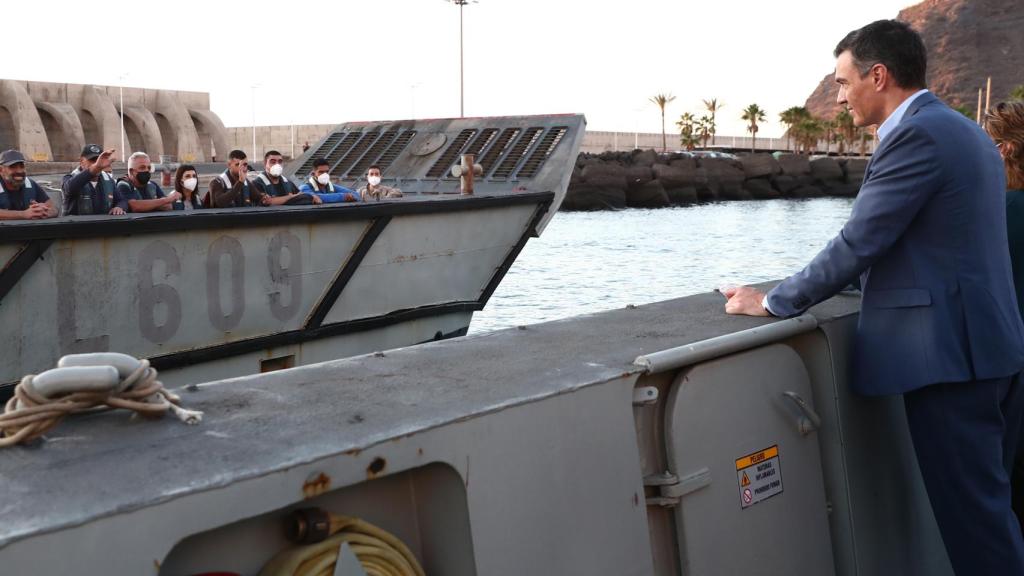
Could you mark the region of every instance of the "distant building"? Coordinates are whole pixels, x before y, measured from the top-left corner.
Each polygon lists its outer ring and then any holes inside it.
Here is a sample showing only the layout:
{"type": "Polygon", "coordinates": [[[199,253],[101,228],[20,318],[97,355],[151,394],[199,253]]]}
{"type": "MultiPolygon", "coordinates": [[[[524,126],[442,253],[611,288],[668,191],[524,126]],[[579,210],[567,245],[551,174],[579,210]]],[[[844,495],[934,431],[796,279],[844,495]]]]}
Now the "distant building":
{"type": "Polygon", "coordinates": [[[133,151],[144,150],[156,161],[162,154],[184,162],[203,162],[226,158],[229,151],[227,133],[219,117],[210,110],[208,93],[132,88],[123,88],[124,114],[124,151],[121,146],[120,87],[6,80],[0,80],[0,149],[17,148],[33,161],[75,161],[87,142],[118,150],[117,158],[122,159],[133,151]]]}

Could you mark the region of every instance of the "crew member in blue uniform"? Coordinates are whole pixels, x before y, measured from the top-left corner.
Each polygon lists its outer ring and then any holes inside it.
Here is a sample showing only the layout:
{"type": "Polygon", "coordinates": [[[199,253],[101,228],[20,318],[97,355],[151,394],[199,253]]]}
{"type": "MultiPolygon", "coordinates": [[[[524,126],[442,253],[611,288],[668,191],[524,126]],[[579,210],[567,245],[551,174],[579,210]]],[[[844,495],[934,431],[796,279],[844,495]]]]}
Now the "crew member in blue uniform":
{"type": "Polygon", "coordinates": [[[42,188],[26,175],[25,159],[21,152],[14,150],[6,150],[0,154],[0,220],[15,219],[41,219],[55,217],[58,213],[53,202],[42,188]]]}
{"type": "Polygon", "coordinates": [[[264,170],[258,173],[256,178],[250,183],[262,193],[261,204],[269,206],[287,204],[307,204],[311,203],[318,204],[322,202],[319,196],[300,192],[296,185],[283,175],[284,167],[282,154],[276,150],[270,150],[265,155],[264,170]]]}
{"type": "Polygon", "coordinates": [[[142,152],[135,152],[129,157],[127,176],[118,179],[114,194],[114,205],[127,212],[135,213],[168,210],[172,210],[175,202],[181,197],[175,190],[166,196],[160,186],[151,180],[151,165],[149,156],[142,152]]]}
{"type": "Polygon", "coordinates": [[[87,215],[102,214],[123,215],[125,210],[113,205],[113,197],[115,189],[115,181],[107,171],[111,167],[113,148],[105,151],[98,145],[89,143],[82,149],[79,168],[64,176],[62,181],[63,203],[63,215],[87,215]]]}

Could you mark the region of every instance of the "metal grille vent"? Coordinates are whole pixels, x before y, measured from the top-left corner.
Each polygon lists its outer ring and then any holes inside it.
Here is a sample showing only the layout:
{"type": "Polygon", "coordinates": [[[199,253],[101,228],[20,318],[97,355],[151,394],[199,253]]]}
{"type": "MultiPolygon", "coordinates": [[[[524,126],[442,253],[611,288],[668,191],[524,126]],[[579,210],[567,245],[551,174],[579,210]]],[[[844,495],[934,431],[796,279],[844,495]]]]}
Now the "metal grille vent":
{"type": "Polygon", "coordinates": [[[398,131],[393,131],[385,132],[370,148],[360,161],[356,163],[346,175],[347,178],[356,178],[364,175],[369,166],[373,165],[383,152],[398,136],[398,131]]]}
{"type": "Polygon", "coordinates": [[[528,149],[534,144],[544,130],[542,127],[533,127],[526,129],[507,155],[491,176],[493,178],[508,178],[525,154],[528,149]]]}
{"type": "Polygon", "coordinates": [[[340,176],[346,173],[355,163],[380,136],[380,132],[376,131],[372,131],[364,133],[357,143],[352,148],[336,165],[332,166],[331,172],[332,176],[340,176]]]}
{"type": "Polygon", "coordinates": [[[441,157],[430,169],[426,174],[426,178],[439,178],[445,175],[453,164],[469,140],[477,131],[476,129],[463,129],[448,147],[441,157]]]}
{"type": "MultiPolygon", "coordinates": [[[[351,132],[346,134],[342,140],[327,154],[325,158],[329,165],[333,165],[340,158],[351,149],[354,144],[360,139],[360,133],[356,132],[351,132]]],[[[310,164],[312,169],[312,160],[319,158],[324,158],[324,156],[317,156],[312,158],[310,164]]],[[[306,172],[300,172],[303,176],[306,172]]]]}
{"type": "Polygon", "coordinates": [[[297,173],[303,175],[309,172],[312,168],[313,160],[322,156],[332,150],[341,140],[344,135],[344,132],[334,132],[316,149],[298,169],[297,173]]]}
{"type": "MultiPolygon", "coordinates": [[[[473,140],[460,154],[472,154],[479,158],[481,151],[485,149],[488,144],[492,141],[499,130],[495,128],[486,128],[481,131],[473,140]]],[[[450,171],[442,175],[446,178],[452,179],[450,171]]],[[[453,161],[457,163],[459,161],[457,157],[453,161]]]]}
{"type": "Polygon", "coordinates": [[[478,163],[483,167],[484,174],[488,173],[493,166],[505,151],[514,138],[521,132],[521,128],[505,128],[492,146],[478,163]]]}
{"type": "Polygon", "coordinates": [[[530,178],[534,177],[544,163],[551,154],[567,132],[567,127],[562,126],[552,128],[546,133],[537,146],[529,156],[517,173],[517,178],[530,178]]]}
{"type": "Polygon", "coordinates": [[[416,130],[408,130],[401,133],[397,138],[380,157],[377,161],[382,173],[387,169],[408,145],[416,134],[416,130]]]}

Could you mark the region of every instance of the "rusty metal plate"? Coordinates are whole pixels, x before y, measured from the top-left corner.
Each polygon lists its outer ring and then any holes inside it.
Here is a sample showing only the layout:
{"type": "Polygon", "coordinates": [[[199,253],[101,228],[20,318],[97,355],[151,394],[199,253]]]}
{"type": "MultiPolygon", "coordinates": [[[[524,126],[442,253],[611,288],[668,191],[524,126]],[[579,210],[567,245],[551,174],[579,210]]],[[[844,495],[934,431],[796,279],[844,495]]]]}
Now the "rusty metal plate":
{"type": "Polygon", "coordinates": [[[447,141],[447,135],[444,133],[431,133],[423,135],[426,137],[414,147],[410,152],[415,156],[426,156],[440,149],[447,141]]]}

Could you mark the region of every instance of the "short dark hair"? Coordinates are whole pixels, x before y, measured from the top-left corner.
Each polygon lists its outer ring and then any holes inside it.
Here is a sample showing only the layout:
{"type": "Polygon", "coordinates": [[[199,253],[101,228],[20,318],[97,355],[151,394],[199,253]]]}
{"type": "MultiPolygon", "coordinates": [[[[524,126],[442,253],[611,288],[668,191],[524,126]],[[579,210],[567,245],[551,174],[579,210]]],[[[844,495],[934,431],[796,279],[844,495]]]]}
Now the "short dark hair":
{"type": "Polygon", "coordinates": [[[330,165],[328,161],[324,158],[318,158],[313,161],[313,168],[314,170],[319,167],[324,165],[328,166],[330,165]]]}
{"type": "Polygon", "coordinates": [[[264,158],[265,162],[270,156],[276,155],[277,156],[284,156],[279,151],[275,150],[270,150],[265,153],[264,158]]]}
{"type": "Polygon", "coordinates": [[[377,169],[379,171],[381,170],[380,166],[376,164],[370,164],[372,165],[368,166],[367,171],[368,172],[373,169],[377,169]]]}
{"type": "Polygon", "coordinates": [[[926,87],[927,52],[921,37],[909,24],[896,20],[879,20],[851,32],[835,47],[834,55],[837,59],[844,51],[850,51],[856,65],[862,76],[866,75],[872,66],[879,63],[885,65],[899,87],[909,89],[926,87]]]}
{"type": "Polygon", "coordinates": [[[236,149],[229,152],[229,160],[235,159],[239,160],[243,160],[247,158],[246,154],[243,150],[236,149]]]}

